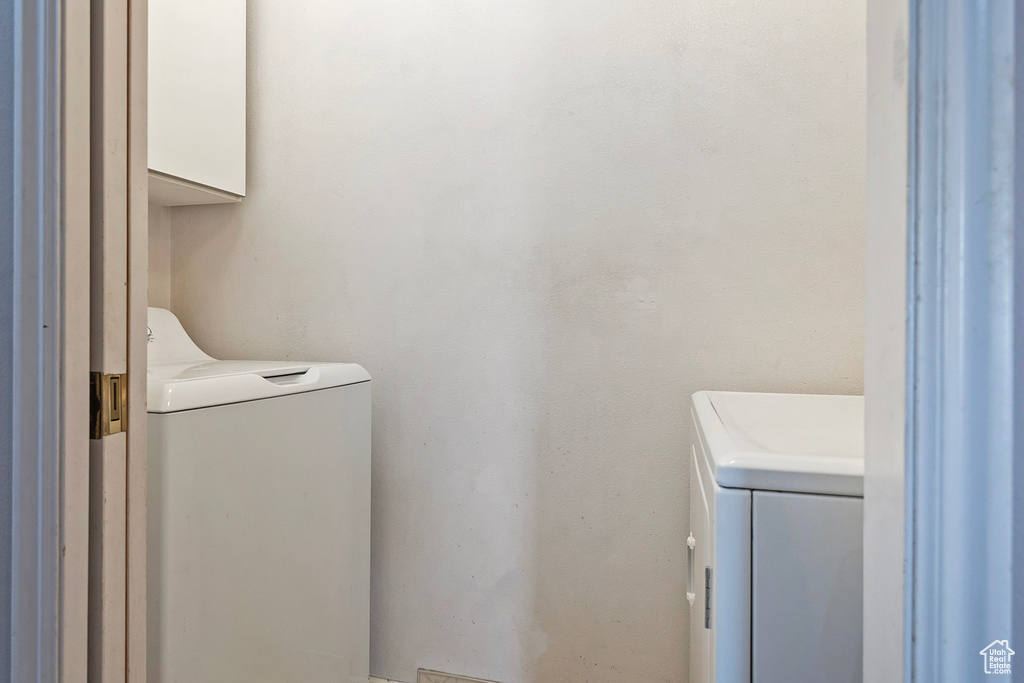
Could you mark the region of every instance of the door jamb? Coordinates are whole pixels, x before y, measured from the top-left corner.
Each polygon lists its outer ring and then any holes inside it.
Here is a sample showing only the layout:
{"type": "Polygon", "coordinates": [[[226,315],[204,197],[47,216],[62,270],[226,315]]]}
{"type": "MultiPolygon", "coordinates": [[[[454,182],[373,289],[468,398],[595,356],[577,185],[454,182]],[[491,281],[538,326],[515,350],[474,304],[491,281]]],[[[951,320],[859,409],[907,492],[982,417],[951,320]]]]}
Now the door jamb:
{"type": "Polygon", "coordinates": [[[981,650],[994,640],[1013,639],[1014,456],[1022,456],[1020,436],[1014,437],[1014,420],[1019,418],[1024,383],[1015,356],[1014,326],[1021,324],[1014,296],[1022,273],[1014,252],[1021,250],[1019,177],[1015,198],[1015,121],[1014,80],[1016,3],[975,3],[968,0],[917,1],[910,5],[909,149],[906,362],[906,535],[904,676],[907,681],[958,681],[975,679],[982,671],[981,650]]]}
{"type": "Polygon", "coordinates": [[[89,70],[88,0],[24,0],[14,3],[13,120],[13,316],[12,394],[11,641],[10,676],[13,681],[85,681],[86,574],[88,471],[87,408],[88,404],[88,350],[80,343],[88,334],[88,288],[89,126],[88,122],[89,70]]]}

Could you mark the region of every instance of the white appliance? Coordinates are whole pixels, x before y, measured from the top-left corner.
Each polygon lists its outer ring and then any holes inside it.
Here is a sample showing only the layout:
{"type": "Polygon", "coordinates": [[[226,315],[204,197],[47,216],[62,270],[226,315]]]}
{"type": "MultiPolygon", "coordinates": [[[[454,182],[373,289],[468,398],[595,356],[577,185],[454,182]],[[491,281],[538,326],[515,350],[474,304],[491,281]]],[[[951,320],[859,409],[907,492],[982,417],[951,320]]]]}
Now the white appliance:
{"type": "Polygon", "coordinates": [[[802,683],[807,682],[858,683],[862,680],[862,637],[863,397],[719,392],[704,391],[692,395],[693,435],[690,474],[690,534],[688,538],[687,597],[690,602],[690,683],[802,683]]]}
{"type": "Polygon", "coordinates": [[[335,363],[217,361],[199,350],[170,311],[149,308],[148,434],[148,679],[150,683],[367,682],[369,664],[370,502],[370,376],[360,365],[335,363]]]}

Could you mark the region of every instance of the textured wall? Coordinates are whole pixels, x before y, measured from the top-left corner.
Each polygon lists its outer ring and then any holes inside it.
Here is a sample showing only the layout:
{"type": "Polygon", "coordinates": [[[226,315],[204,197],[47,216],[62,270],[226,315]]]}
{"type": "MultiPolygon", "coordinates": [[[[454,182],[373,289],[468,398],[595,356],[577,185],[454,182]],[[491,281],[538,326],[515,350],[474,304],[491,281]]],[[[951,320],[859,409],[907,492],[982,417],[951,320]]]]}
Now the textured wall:
{"type": "Polygon", "coordinates": [[[685,681],[687,640],[684,592],[689,394],[701,388],[859,393],[862,383],[865,120],[865,15],[862,1],[686,2],[655,0],[352,0],[305,3],[250,1],[249,195],[241,205],[171,210],[171,305],[202,347],[216,356],[354,360],[374,375],[372,674],[411,682],[417,665],[516,683],[685,681]]]}

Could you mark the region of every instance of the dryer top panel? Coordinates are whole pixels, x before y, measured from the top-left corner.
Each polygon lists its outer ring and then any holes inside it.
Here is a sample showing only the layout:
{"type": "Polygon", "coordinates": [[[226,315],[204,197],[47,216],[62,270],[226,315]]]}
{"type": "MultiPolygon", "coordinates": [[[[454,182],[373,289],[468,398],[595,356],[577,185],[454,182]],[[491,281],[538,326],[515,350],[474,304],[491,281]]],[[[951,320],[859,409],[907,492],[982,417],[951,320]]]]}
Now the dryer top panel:
{"type": "Polygon", "coordinates": [[[863,496],[864,452],[864,401],[862,396],[843,396],[703,391],[692,395],[693,415],[701,447],[718,484],[726,487],[857,496],[863,496]]]}

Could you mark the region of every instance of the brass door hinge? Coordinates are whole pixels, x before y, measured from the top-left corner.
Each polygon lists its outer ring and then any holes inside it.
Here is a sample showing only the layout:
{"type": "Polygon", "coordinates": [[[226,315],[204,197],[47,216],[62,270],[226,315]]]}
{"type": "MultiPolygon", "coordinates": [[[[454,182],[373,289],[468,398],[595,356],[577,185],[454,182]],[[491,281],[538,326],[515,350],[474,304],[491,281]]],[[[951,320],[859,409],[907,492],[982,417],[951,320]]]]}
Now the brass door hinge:
{"type": "Polygon", "coordinates": [[[90,430],[92,439],[100,439],[106,436],[127,431],[126,413],[127,385],[127,374],[104,374],[93,371],[90,375],[91,403],[90,430]]]}

